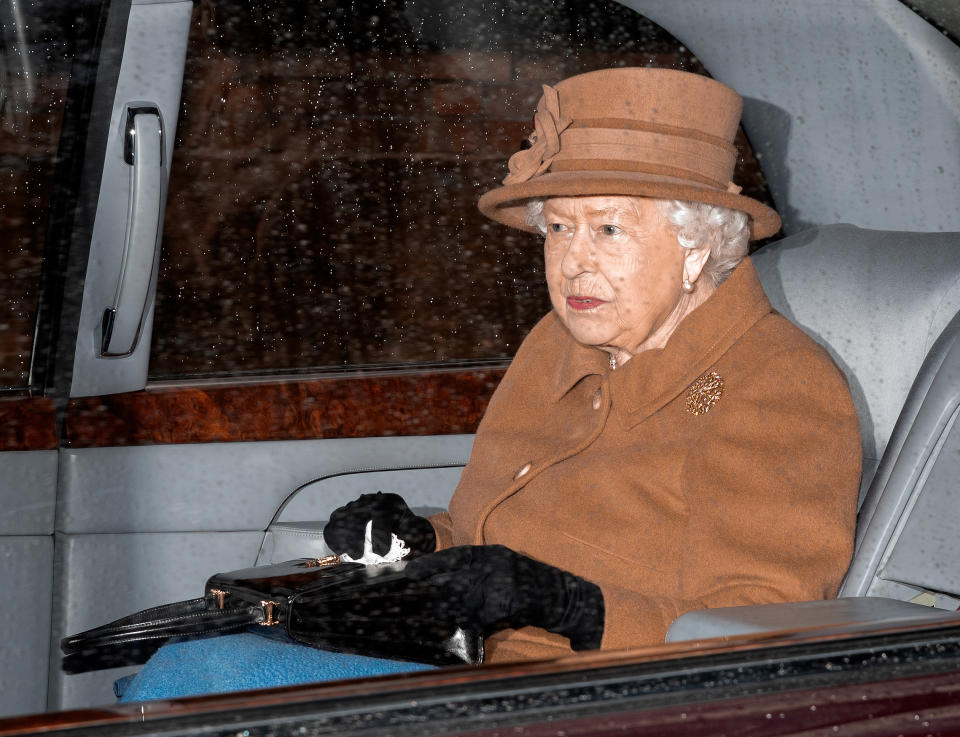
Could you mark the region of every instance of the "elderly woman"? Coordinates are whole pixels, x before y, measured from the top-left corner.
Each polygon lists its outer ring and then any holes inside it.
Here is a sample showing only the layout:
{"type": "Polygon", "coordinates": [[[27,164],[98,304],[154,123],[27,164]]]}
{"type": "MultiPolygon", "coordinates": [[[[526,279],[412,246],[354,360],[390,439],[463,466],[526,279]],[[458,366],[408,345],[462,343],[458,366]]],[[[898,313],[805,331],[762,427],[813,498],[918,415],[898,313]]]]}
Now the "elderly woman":
{"type": "MultiPolygon", "coordinates": [[[[387,553],[394,534],[420,555],[406,564],[406,575],[438,584],[453,607],[485,629],[487,661],[559,656],[573,649],[622,648],[662,642],[667,627],[680,613],[697,608],[823,598],[835,595],[851,554],[861,457],[857,418],[844,377],[823,349],[771,308],[747,254],[747,241],[776,233],[780,218],[731,183],[741,102],[734,90],[705,77],[670,70],[616,69],[580,75],[543,89],[528,145],[510,159],[505,184],[481,197],[480,210],[499,223],[542,234],[551,310],[528,335],[493,397],[477,432],[472,455],[447,511],[428,519],[417,517],[397,494],[366,494],[333,513],[323,535],[334,552],[360,558],[369,528],[375,553],[387,553]]],[[[312,651],[317,660],[304,662],[306,648],[246,634],[164,646],[123,696],[127,700],[332,678],[331,655],[312,651]],[[274,669],[269,678],[247,679],[266,662],[274,669]],[[187,686],[171,688],[171,672],[187,686]]],[[[408,669],[414,666],[345,656],[335,664],[341,677],[408,669]]]]}
{"type": "Polygon", "coordinates": [[[505,184],[480,198],[480,211],[500,223],[541,234],[552,309],[527,336],[489,405],[449,510],[427,520],[416,516],[393,494],[366,494],[333,514],[324,536],[334,551],[359,556],[365,525],[373,519],[374,551],[384,552],[393,533],[424,555],[407,564],[409,576],[432,579],[488,630],[487,660],[547,657],[585,648],[620,648],[661,642],[673,618],[698,608],[824,598],[835,595],[852,551],[860,460],[858,421],[844,377],[823,349],[770,307],[747,253],[748,239],[770,236],[780,227],[777,213],[747,197],[730,181],[737,153],[732,143],[742,104],[735,91],[709,78],[671,70],[615,69],[583,74],[543,89],[528,146],[511,157],[505,184]]]}

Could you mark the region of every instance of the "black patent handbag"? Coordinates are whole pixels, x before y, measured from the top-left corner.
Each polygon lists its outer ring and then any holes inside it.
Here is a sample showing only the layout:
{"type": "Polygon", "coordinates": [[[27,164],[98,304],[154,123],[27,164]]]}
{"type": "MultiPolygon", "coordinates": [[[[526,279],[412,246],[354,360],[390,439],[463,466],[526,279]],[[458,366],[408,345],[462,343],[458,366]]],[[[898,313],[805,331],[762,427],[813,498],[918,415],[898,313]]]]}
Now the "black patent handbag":
{"type": "Polygon", "coordinates": [[[69,674],[143,663],[170,638],[211,636],[256,628],[280,628],[295,642],[327,650],[382,658],[439,665],[481,663],[483,659],[482,629],[462,621],[462,614],[446,606],[441,590],[424,581],[415,581],[404,576],[405,561],[375,565],[340,562],[336,555],[318,559],[303,559],[217,574],[206,581],[205,596],[144,610],[102,626],[62,639],[62,669],[69,674]]]}

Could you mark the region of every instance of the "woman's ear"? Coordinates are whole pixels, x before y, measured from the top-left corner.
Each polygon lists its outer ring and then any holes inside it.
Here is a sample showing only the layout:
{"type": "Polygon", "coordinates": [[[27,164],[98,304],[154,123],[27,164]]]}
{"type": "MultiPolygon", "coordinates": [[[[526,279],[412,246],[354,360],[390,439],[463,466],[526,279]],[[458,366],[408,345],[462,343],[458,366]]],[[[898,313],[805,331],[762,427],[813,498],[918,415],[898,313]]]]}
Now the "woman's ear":
{"type": "Polygon", "coordinates": [[[683,281],[694,285],[700,277],[707,261],[710,255],[710,247],[702,247],[700,248],[684,248],[685,253],[684,257],[683,274],[683,281]]]}

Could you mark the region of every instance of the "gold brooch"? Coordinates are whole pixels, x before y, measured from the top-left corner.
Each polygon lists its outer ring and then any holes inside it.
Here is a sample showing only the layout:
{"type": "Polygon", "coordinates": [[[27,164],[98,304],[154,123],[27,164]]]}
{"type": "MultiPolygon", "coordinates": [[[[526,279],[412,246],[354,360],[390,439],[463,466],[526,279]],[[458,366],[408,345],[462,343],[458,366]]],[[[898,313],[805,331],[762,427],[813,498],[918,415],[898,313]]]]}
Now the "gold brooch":
{"type": "Polygon", "coordinates": [[[725,381],[715,370],[697,379],[691,386],[687,395],[686,410],[694,415],[699,415],[707,413],[713,405],[719,401],[723,393],[725,381]]]}

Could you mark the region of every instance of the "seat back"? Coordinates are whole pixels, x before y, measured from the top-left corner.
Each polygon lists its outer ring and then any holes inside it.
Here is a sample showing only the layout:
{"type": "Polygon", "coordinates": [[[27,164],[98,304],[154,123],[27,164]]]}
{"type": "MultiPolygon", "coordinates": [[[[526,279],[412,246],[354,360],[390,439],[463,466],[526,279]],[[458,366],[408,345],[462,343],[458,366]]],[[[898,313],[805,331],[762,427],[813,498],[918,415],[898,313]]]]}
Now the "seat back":
{"type": "Polygon", "coordinates": [[[843,224],[816,228],[767,246],[753,257],[772,305],[823,345],[846,373],[861,422],[864,464],[855,555],[840,593],[843,597],[871,595],[908,599],[925,590],[960,595],[960,548],[948,531],[960,529],[960,485],[960,428],[955,428],[960,389],[960,234],[869,231],[843,224]]]}

